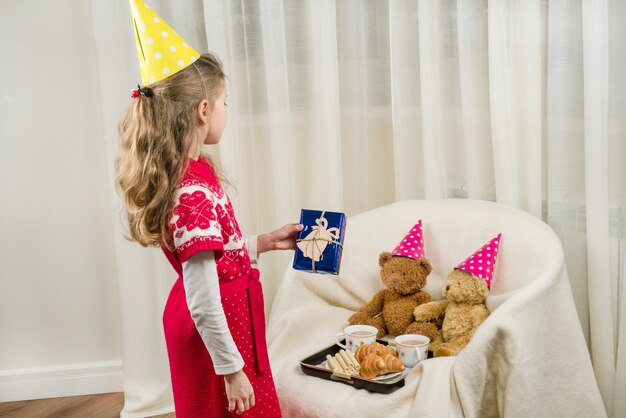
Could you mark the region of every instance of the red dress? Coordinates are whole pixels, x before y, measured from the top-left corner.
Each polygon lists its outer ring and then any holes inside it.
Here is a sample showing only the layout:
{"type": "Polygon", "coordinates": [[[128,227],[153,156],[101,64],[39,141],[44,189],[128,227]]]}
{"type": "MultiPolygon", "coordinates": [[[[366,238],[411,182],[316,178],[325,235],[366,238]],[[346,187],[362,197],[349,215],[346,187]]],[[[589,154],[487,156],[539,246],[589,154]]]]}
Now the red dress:
{"type": "Polygon", "coordinates": [[[244,371],[253,385],[256,405],[240,417],[280,417],[281,413],[270,368],[265,338],[265,323],[262,291],[257,270],[251,267],[248,253],[231,204],[209,164],[200,157],[198,161],[191,160],[181,183],[169,227],[170,236],[175,248],[173,252],[164,248],[163,251],[179,276],[172,288],[164,310],[163,321],[177,418],[238,416],[229,412],[223,376],[215,375],[212,361],[192,318],[187,305],[182,277],[182,263],[198,251],[207,250],[215,251],[222,303],[229,329],[236,345],[245,362],[244,371]]]}

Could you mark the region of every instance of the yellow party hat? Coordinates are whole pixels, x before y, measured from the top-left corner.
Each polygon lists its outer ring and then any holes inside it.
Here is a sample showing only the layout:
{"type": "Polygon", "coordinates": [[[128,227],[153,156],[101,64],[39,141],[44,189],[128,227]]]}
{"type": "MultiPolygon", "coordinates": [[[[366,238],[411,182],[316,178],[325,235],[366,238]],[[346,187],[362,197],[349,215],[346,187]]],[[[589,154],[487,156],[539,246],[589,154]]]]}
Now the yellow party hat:
{"type": "Polygon", "coordinates": [[[129,0],[132,13],[137,49],[141,76],[144,85],[152,84],[176,73],[194,62],[200,55],[162,19],[141,0],[129,0]]]}

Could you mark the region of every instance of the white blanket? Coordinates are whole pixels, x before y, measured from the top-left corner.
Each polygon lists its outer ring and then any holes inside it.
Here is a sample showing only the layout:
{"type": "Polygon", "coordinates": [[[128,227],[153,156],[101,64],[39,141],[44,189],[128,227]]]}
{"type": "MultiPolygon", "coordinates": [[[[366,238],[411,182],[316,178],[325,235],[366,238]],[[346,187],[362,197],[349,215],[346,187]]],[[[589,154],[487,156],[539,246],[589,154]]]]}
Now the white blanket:
{"type": "Polygon", "coordinates": [[[586,417],[605,417],[605,413],[572,297],[560,242],[548,226],[527,213],[494,203],[468,200],[416,201],[400,202],[351,217],[347,221],[341,270],[338,276],[304,273],[288,268],[282,280],[269,320],[268,339],[271,362],[282,410],[285,417],[586,417]],[[456,357],[429,359],[418,364],[406,377],[405,386],[390,394],[381,394],[356,389],[348,385],[306,375],[300,370],[299,361],[333,343],[336,333],[341,332],[351,314],[382,288],[377,261],[379,252],[392,250],[419,219],[423,220],[425,254],[433,266],[426,289],[435,299],[441,299],[441,290],[449,271],[501,231],[502,237],[495,272],[487,304],[491,314],[479,328],[468,346],[456,357]]]}

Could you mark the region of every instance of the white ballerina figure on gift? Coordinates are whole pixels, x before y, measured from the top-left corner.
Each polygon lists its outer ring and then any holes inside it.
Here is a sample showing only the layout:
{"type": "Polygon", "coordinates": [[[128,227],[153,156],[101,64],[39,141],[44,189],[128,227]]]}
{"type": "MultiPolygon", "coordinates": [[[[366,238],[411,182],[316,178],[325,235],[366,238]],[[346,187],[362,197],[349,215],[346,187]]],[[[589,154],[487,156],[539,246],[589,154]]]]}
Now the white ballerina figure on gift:
{"type": "Polygon", "coordinates": [[[297,245],[304,255],[304,256],[313,260],[313,270],[314,268],[314,263],[323,259],[323,253],[329,243],[333,243],[340,244],[337,240],[340,236],[340,230],[336,227],[328,228],[328,222],[324,215],[324,211],[319,218],[315,220],[316,225],[312,226],[312,230],[305,238],[298,241],[297,245]]]}

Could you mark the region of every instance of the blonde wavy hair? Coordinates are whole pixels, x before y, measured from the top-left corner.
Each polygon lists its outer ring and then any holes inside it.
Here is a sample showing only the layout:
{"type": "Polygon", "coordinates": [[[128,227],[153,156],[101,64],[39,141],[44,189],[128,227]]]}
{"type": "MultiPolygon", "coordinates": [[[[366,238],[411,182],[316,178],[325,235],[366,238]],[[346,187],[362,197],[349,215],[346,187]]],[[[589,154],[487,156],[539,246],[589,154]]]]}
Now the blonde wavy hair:
{"type": "MultiPolygon", "coordinates": [[[[149,86],[153,93],[149,98],[143,94],[138,96],[124,114],[119,126],[121,140],[115,164],[117,189],[121,196],[128,223],[128,238],[144,246],[163,246],[172,249],[168,233],[167,225],[175,203],[175,194],[187,166],[189,153],[197,143],[193,133],[200,124],[196,115],[197,105],[206,97],[212,110],[216,100],[225,88],[226,77],[220,60],[212,54],[203,54],[191,65],[168,77],[149,86]]],[[[226,182],[213,160],[206,154],[200,158],[205,158],[214,168],[219,179],[226,182]]]]}

